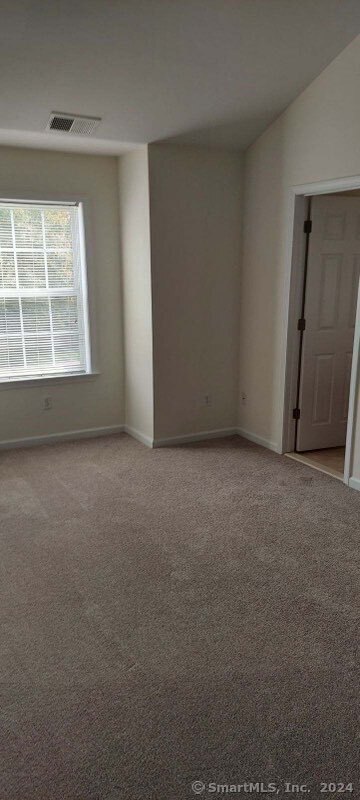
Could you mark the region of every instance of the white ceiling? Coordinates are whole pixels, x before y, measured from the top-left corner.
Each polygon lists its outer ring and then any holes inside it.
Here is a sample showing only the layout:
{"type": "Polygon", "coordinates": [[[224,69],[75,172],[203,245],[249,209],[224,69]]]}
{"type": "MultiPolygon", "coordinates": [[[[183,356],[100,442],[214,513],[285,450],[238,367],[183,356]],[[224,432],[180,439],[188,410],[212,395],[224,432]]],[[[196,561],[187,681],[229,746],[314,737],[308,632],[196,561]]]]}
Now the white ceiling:
{"type": "Polygon", "coordinates": [[[360,0],[0,0],[0,143],[104,153],[120,153],[130,144],[164,140],[245,148],[333,58],[360,32],[360,0]],[[51,110],[99,116],[103,119],[94,139],[44,133],[51,110]]]}

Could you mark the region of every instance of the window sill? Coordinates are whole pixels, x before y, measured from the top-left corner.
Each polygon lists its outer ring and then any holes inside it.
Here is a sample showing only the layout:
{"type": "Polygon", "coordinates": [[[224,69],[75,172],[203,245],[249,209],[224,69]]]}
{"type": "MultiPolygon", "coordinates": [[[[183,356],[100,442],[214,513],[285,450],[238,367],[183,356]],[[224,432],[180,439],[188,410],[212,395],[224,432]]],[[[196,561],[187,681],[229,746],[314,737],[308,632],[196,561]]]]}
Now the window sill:
{"type": "Polygon", "coordinates": [[[51,376],[44,376],[14,379],[10,379],[0,380],[0,391],[8,389],[25,388],[31,388],[39,386],[51,386],[53,385],[92,381],[97,378],[100,374],[97,370],[90,373],[76,373],[51,376]]]}

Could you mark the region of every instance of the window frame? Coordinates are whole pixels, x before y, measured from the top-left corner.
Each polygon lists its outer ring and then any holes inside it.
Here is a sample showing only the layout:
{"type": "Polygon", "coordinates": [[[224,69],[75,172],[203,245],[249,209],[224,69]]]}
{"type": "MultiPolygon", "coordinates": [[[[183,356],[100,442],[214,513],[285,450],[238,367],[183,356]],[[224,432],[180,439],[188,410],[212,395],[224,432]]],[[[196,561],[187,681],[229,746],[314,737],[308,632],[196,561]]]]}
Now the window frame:
{"type": "Polygon", "coordinates": [[[83,195],[65,194],[58,195],[54,193],[49,194],[45,193],[27,192],[18,197],[0,192],[0,202],[6,204],[42,205],[57,206],[76,206],[78,210],[81,293],[82,294],[84,339],[86,370],[81,372],[61,371],[53,373],[0,377],[0,390],[33,386],[69,383],[96,378],[100,373],[97,368],[95,326],[95,312],[93,300],[93,293],[91,289],[93,282],[91,227],[89,223],[90,215],[90,201],[83,195]]]}

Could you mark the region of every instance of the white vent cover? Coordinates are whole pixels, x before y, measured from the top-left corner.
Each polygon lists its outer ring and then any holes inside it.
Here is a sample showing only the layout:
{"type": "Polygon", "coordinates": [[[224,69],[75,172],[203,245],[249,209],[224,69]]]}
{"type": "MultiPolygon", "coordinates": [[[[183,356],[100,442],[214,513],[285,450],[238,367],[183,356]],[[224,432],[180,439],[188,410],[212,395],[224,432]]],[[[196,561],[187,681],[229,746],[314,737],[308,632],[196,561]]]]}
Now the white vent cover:
{"type": "Polygon", "coordinates": [[[101,121],[101,118],[82,116],[59,112],[52,112],[47,126],[46,130],[50,132],[77,135],[89,136],[95,131],[101,121]]]}

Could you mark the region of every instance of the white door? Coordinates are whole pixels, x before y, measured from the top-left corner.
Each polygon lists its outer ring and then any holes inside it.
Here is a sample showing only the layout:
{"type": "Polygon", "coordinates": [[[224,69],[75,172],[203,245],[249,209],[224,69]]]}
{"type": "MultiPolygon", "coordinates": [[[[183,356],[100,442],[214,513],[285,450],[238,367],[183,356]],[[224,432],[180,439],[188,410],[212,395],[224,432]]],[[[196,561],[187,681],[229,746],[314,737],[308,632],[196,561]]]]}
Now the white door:
{"type": "Polygon", "coordinates": [[[347,416],[360,262],[360,197],[323,195],[312,198],[311,210],[312,230],[309,239],[309,248],[305,303],[305,327],[300,378],[299,417],[297,432],[297,451],[344,446],[346,441],[347,416]]]}

